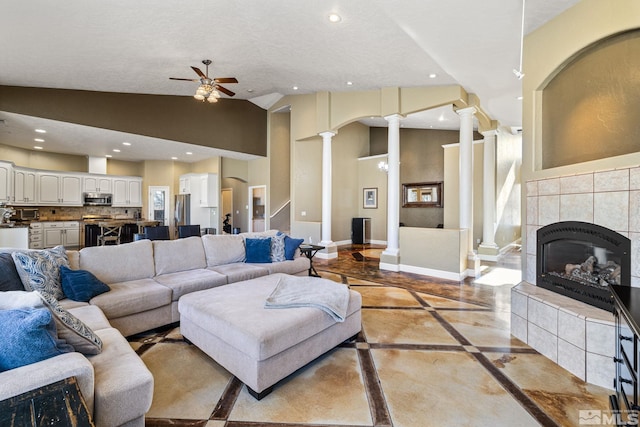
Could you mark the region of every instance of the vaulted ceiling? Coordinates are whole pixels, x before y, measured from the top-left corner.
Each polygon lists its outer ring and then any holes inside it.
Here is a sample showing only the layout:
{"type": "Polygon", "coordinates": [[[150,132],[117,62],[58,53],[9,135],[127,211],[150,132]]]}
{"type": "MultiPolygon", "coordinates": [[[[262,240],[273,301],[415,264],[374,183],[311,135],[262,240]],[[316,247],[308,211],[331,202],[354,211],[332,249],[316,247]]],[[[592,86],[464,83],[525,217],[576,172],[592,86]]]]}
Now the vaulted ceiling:
{"type": "MultiPolygon", "coordinates": [[[[513,73],[520,68],[522,13],[523,0],[335,0],[331,2],[316,0],[236,0],[229,2],[214,0],[95,1],[69,0],[63,2],[31,1],[4,2],[0,20],[0,85],[185,96],[192,96],[198,83],[170,80],[169,77],[197,78],[190,66],[205,68],[201,60],[213,59],[210,75],[218,77],[236,77],[240,83],[223,85],[236,93],[234,98],[249,100],[266,109],[281,96],[322,91],[343,92],[384,88],[458,84],[478,96],[486,113],[506,127],[521,127],[521,81],[513,73]],[[327,19],[332,12],[342,19],[334,24],[327,19]]],[[[72,152],[82,146],[78,141],[82,138],[94,139],[91,155],[102,155],[113,144],[121,144],[124,136],[112,131],[99,131],[66,124],[50,125],[55,131],[47,134],[50,150],[72,152]]],[[[0,143],[32,149],[34,143],[33,126],[45,127],[47,121],[0,112],[5,125],[0,127],[0,143]]],[[[534,0],[525,3],[524,33],[529,33],[574,4],[579,0],[534,0]]],[[[406,119],[406,127],[457,128],[457,118],[449,108],[406,119]]],[[[127,158],[133,161],[162,154],[164,159],[173,148],[168,142],[165,150],[128,151],[127,158]]],[[[186,161],[219,153],[206,149],[186,161]]],[[[143,141],[147,144],[164,142],[152,139],[143,141]]],[[[368,125],[379,125],[377,120],[367,120],[368,125]]],[[[216,104],[203,106],[215,112],[216,104]]]]}

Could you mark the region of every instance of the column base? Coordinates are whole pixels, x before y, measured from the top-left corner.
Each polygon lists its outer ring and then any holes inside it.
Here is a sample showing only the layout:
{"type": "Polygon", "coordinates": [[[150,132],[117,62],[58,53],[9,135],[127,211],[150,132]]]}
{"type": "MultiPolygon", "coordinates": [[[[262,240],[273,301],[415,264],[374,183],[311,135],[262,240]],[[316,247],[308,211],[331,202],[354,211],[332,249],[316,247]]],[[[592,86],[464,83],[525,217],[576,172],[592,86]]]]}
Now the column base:
{"type": "Polygon", "coordinates": [[[467,258],[467,269],[466,271],[467,277],[480,277],[480,259],[476,253],[472,251],[468,253],[467,258]]]}
{"type": "Polygon", "coordinates": [[[399,249],[391,249],[387,248],[381,253],[380,258],[379,269],[384,270],[398,272],[400,271],[400,253],[399,249]]]}
{"type": "Polygon", "coordinates": [[[338,252],[336,243],[332,241],[322,241],[318,244],[325,247],[325,249],[318,251],[315,257],[322,259],[334,259],[338,257],[338,252]]]}
{"type": "Polygon", "coordinates": [[[488,261],[497,261],[500,253],[500,249],[495,243],[491,243],[485,244],[486,243],[481,243],[478,248],[478,255],[481,260],[488,261]]]}

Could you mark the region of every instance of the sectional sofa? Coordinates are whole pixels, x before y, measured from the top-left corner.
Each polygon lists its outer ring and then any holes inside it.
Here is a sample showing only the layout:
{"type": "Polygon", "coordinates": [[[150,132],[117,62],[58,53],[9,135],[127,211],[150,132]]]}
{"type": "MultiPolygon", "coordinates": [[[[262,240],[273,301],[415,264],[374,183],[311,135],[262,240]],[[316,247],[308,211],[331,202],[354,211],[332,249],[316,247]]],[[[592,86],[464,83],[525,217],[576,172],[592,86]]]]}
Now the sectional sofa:
{"type": "Polygon", "coordinates": [[[189,293],[276,273],[307,275],[311,262],[296,249],[293,259],[255,263],[247,262],[245,239],[271,237],[274,241],[282,241],[274,230],[262,233],[234,235],[209,235],[166,241],[143,240],[115,246],[89,247],[76,251],[66,251],[70,269],[88,271],[109,286],[110,290],[92,298],[87,302],[79,302],[64,298],[58,302],[62,307],[86,324],[102,341],[102,352],[94,355],[86,355],[76,352],[67,353],[0,373],[0,401],[71,376],[75,376],[83,396],[97,426],[144,426],[144,414],[150,409],[153,393],[153,377],[124,337],[179,321],[178,302],[180,297],[189,293]]]}

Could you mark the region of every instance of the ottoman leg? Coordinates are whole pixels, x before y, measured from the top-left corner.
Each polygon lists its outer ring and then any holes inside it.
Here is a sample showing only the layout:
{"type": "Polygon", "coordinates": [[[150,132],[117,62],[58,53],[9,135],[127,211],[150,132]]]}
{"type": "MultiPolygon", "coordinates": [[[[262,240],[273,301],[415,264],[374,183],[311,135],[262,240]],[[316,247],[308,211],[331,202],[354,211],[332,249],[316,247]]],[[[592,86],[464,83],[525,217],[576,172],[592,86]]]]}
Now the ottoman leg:
{"type": "Polygon", "coordinates": [[[271,386],[259,393],[247,386],[247,391],[248,389],[249,394],[257,400],[261,400],[261,399],[269,394],[273,391],[274,386],[271,386]]]}

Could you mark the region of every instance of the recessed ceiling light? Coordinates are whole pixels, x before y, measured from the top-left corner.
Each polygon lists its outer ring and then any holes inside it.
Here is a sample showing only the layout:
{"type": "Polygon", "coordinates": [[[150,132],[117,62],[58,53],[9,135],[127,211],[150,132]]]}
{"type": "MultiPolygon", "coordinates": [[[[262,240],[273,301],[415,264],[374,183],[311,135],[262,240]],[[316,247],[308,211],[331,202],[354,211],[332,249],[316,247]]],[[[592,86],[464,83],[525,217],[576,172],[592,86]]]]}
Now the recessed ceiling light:
{"type": "Polygon", "coordinates": [[[107,158],[112,158],[112,155],[108,154],[104,156],[107,158]]]}
{"type": "Polygon", "coordinates": [[[45,140],[41,138],[35,138],[34,141],[39,142],[44,142],[45,140]]]}
{"type": "Polygon", "coordinates": [[[190,152],[186,152],[187,155],[191,155],[194,153],[190,152]]]}
{"type": "Polygon", "coordinates": [[[42,129],[35,129],[35,132],[40,133],[46,133],[46,130],[42,129]]]}
{"type": "Polygon", "coordinates": [[[41,150],[44,148],[40,146],[34,146],[33,148],[37,150],[41,150]]]}
{"type": "Polygon", "coordinates": [[[428,77],[432,79],[436,78],[437,76],[438,75],[434,73],[430,73],[428,77]]]}
{"type": "Polygon", "coordinates": [[[252,93],[254,90],[255,89],[248,89],[247,92],[252,93]]]}
{"type": "Polygon", "coordinates": [[[298,90],[298,86],[293,86],[292,90],[293,89],[294,90],[298,90]]]}
{"type": "Polygon", "coordinates": [[[118,153],[122,151],[119,149],[113,149],[112,151],[118,153]]]}
{"type": "Polygon", "coordinates": [[[347,81],[346,84],[350,86],[353,85],[353,82],[349,81],[347,81]]]}
{"type": "Polygon", "coordinates": [[[515,98],[518,100],[523,100],[523,96],[519,96],[515,98]]]}
{"type": "Polygon", "coordinates": [[[331,13],[328,17],[329,21],[333,23],[337,23],[341,21],[342,20],[341,16],[336,13],[331,13]]]}
{"type": "Polygon", "coordinates": [[[129,146],[131,146],[131,143],[127,142],[123,142],[122,145],[129,146]]]}
{"type": "Polygon", "coordinates": [[[175,157],[171,157],[172,160],[177,160],[178,158],[174,156],[175,157]]]}

